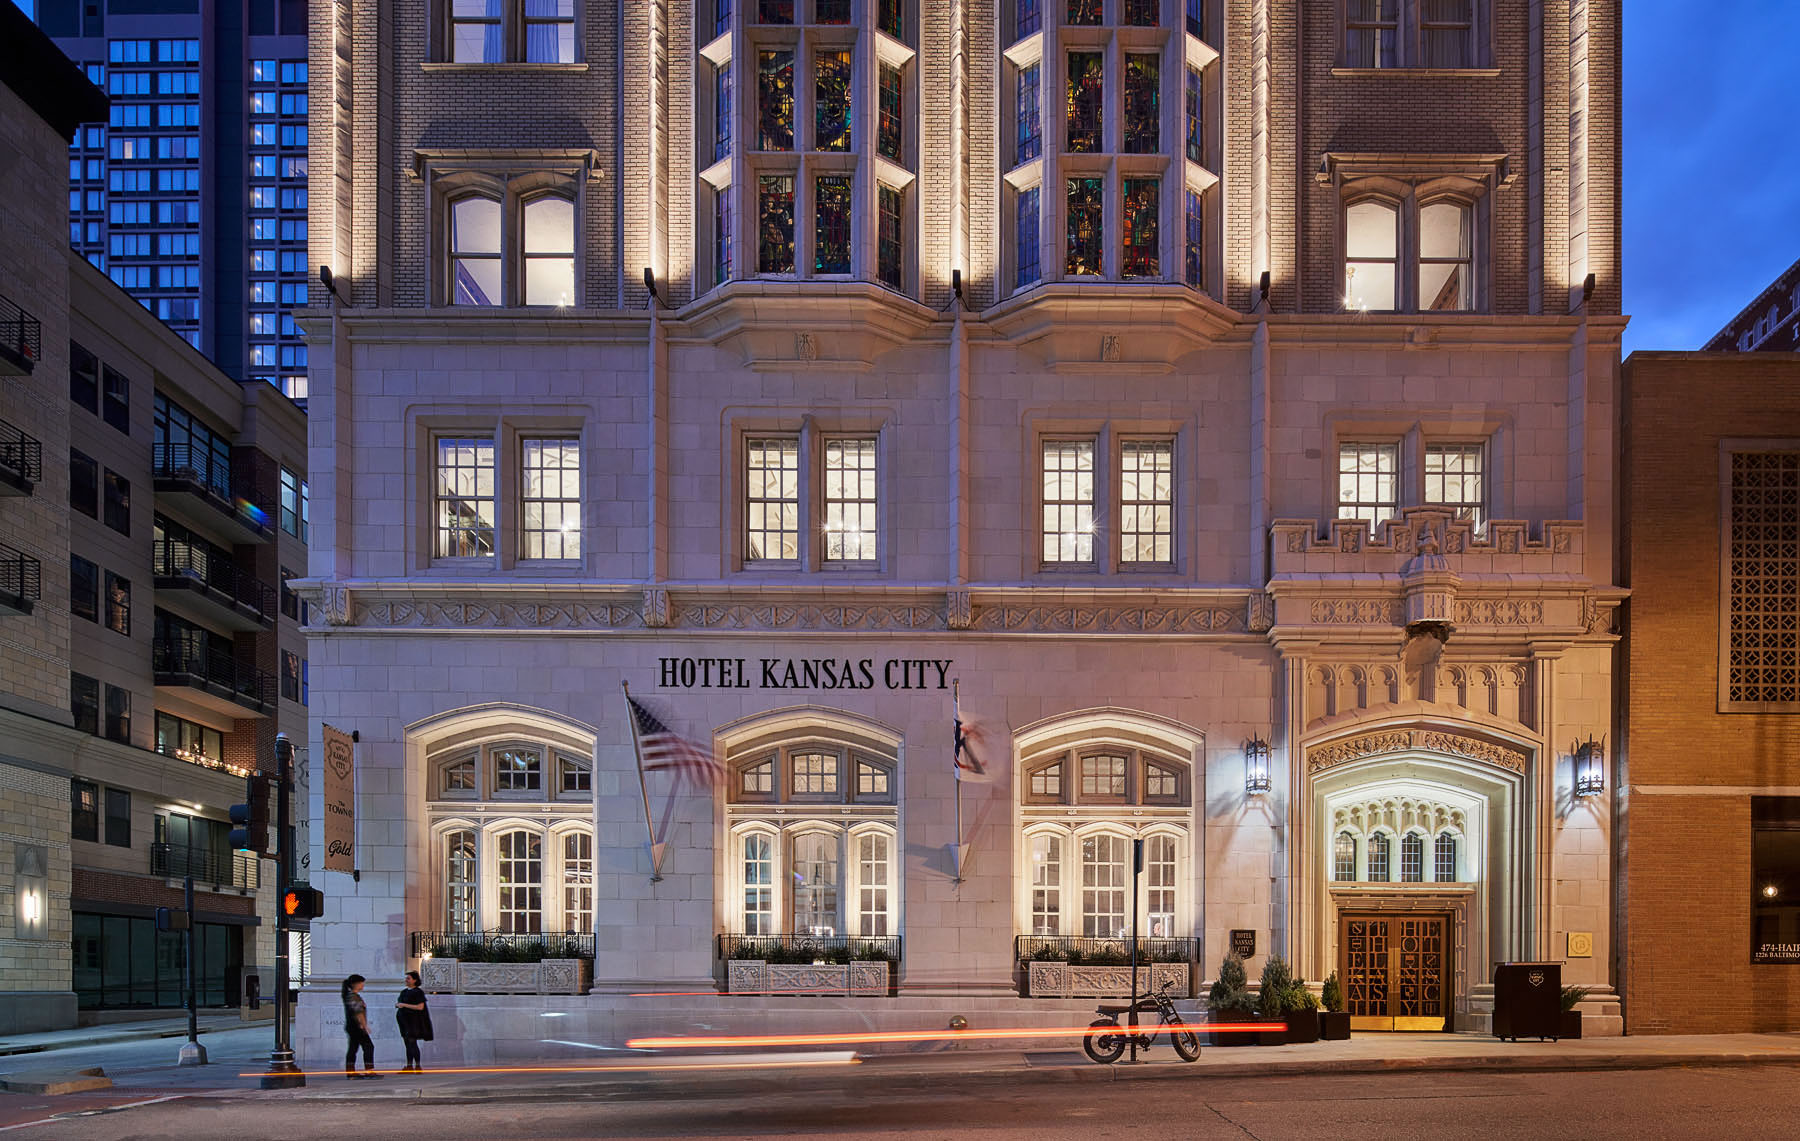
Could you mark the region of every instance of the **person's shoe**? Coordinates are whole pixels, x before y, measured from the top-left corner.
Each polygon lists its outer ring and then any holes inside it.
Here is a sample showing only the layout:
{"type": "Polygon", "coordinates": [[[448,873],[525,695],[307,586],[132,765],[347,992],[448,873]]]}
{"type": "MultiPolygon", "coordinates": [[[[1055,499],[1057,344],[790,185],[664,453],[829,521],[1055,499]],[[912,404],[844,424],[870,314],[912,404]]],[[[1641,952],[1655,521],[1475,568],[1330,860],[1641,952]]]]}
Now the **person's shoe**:
{"type": "Polygon", "coordinates": [[[356,1071],[347,1071],[344,1076],[348,1080],[357,1080],[361,1077],[356,1071]]]}
{"type": "Polygon", "coordinates": [[[363,1072],[362,1077],[367,1080],[379,1080],[383,1079],[384,1075],[371,1070],[363,1072]]]}

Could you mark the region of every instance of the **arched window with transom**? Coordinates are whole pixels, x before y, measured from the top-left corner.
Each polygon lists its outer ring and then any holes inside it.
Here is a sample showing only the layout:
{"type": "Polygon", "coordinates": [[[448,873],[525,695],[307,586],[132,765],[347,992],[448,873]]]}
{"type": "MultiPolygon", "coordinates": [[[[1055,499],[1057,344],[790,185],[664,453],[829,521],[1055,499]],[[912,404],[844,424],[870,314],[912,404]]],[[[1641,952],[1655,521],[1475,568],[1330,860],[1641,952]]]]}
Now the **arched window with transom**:
{"type": "Polygon", "coordinates": [[[1367,878],[1369,882],[1384,883],[1390,881],[1390,838],[1386,832],[1378,832],[1369,837],[1367,878]]]}
{"type": "Polygon", "coordinates": [[[1418,832],[1409,832],[1402,838],[1401,882],[1414,883],[1423,881],[1424,851],[1424,839],[1418,832]]]}
{"type": "Polygon", "coordinates": [[[1434,844],[1434,878],[1438,883],[1458,882],[1457,838],[1453,833],[1446,831],[1438,835],[1434,844]]]}
{"type": "Polygon", "coordinates": [[[1333,879],[1341,882],[1354,881],[1357,874],[1357,839],[1350,832],[1344,831],[1337,835],[1334,846],[1333,871],[1333,879]]]}

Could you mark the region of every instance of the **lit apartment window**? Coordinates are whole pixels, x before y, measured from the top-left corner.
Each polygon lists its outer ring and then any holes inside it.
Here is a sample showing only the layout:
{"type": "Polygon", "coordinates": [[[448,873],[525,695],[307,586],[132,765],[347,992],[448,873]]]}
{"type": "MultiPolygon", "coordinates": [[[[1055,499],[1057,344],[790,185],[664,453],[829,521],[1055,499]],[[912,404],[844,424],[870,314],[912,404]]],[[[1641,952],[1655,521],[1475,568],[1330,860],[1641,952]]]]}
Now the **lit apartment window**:
{"type": "Polygon", "coordinates": [[[1477,302],[1475,280],[1477,213],[1470,201],[1440,197],[1421,202],[1409,187],[1392,196],[1391,184],[1381,191],[1386,197],[1355,196],[1355,187],[1350,188],[1344,213],[1344,307],[1351,311],[1445,312],[1474,310],[1477,302]]]}
{"type": "Polygon", "coordinates": [[[1475,66],[1474,0],[1345,0],[1341,65],[1354,68],[1392,68],[1403,67],[1457,69],[1475,66]]]}
{"type": "Polygon", "coordinates": [[[1120,513],[1120,563],[1128,565],[1167,565],[1173,562],[1174,487],[1173,482],[1173,442],[1168,440],[1126,441],[1121,446],[1120,513]]]}
{"type": "Polygon", "coordinates": [[[1397,309],[1398,211],[1392,204],[1377,200],[1365,200],[1350,204],[1345,213],[1345,308],[1354,311],[1387,311],[1397,309]]]}
{"type": "Polygon", "coordinates": [[[877,538],[876,443],[874,438],[828,439],[824,446],[823,496],[825,549],[825,562],[866,562],[875,560],[877,538]]]}
{"type": "Polygon", "coordinates": [[[1047,566],[1092,564],[1094,560],[1094,515],[1095,495],[1094,462],[1095,441],[1089,440],[1044,441],[1041,453],[1042,517],[1042,562],[1047,566]]]}
{"type": "Polygon", "coordinates": [[[867,566],[879,558],[878,438],[874,436],[821,436],[803,448],[799,436],[757,436],[745,440],[745,563],[792,563],[805,569],[867,566]]]}
{"type": "Polygon", "coordinates": [[[1458,202],[1437,201],[1423,205],[1419,211],[1418,304],[1421,310],[1440,311],[1465,311],[1473,308],[1472,287],[1471,209],[1458,202]]]}
{"type": "Polygon", "coordinates": [[[1339,448],[1337,518],[1363,520],[1372,530],[1375,525],[1395,517],[1398,505],[1399,485],[1398,467],[1399,449],[1397,442],[1375,442],[1371,443],[1343,443],[1339,448]]]}
{"type": "Polygon", "coordinates": [[[580,441],[570,438],[527,438],[521,440],[521,559],[575,559],[581,557],[580,441]]]}
{"type": "Polygon", "coordinates": [[[1424,503],[1455,508],[1457,518],[1470,520],[1478,534],[1485,528],[1485,485],[1484,470],[1485,448],[1482,444],[1427,444],[1425,452],[1424,481],[1424,503]]]}
{"type": "Polygon", "coordinates": [[[494,440],[490,437],[455,437],[436,440],[436,558],[488,558],[494,554],[495,497],[495,465],[494,440]]]}
{"type": "Polygon", "coordinates": [[[800,494],[799,481],[799,440],[793,437],[750,439],[746,441],[746,562],[789,561],[799,559],[800,494]]]}

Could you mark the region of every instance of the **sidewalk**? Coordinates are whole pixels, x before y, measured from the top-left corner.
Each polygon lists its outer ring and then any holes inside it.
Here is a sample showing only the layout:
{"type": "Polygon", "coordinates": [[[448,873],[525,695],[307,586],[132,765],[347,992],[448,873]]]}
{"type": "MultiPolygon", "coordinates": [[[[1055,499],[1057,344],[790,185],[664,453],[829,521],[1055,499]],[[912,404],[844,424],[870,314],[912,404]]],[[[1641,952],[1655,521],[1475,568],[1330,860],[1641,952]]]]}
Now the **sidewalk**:
{"type": "MultiPolygon", "coordinates": [[[[69,1048],[187,1036],[187,1017],[184,1012],[169,1017],[114,1023],[58,1031],[0,1036],[0,1057],[55,1051],[69,1048]]],[[[203,1034],[257,1024],[243,1022],[240,1014],[235,1010],[227,1012],[203,1012],[197,1017],[198,1033],[203,1034]]]]}

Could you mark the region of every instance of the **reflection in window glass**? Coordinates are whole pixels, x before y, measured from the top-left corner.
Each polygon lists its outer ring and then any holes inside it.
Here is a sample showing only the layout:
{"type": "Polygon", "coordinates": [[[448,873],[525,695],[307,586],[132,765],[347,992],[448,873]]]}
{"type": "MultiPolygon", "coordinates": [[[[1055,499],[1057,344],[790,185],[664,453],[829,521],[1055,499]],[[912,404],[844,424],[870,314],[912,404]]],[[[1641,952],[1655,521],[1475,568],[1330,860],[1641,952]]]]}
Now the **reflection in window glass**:
{"type": "Polygon", "coordinates": [[[1175,931],[1176,871],[1176,842],[1173,836],[1159,834],[1147,837],[1144,847],[1145,916],[1143,929],[1150,938],[1170,937],[1175,931]]]}
{"type": "Polygon", "coordinates": [[[1472,309],[1470,219],[1470,208],[1453,202],[1435,202],[1422,207],[1419,212],[1420,235],[1419,262],[1419,304],[1422,309],[1441,311],[1459,311],[1472,309]]]}
{"type": "Polygon", "coordinates": [[[521,439],[521,559],[575,559],[581,556],[581,512],[579,440],[559,438],[545,439],[521,439]]]}
{"type": "Polygon", "coordinates": [[[556,63],[571,63],[575,61],[575,29],[574,0],[523,0],[525,60],[529,62],[556,63]]]}
{"type": "Polygon", "coordinates": [[[876,557],[877,523],[876,472],[876,441],[872,438],[826,440],[824,462],[824,506],[825,558],[827,562],[871,561],[876,557]]]}
{"type": "Polygon", "coordinates": [[[890,837],[880,833],[867,833],[857,837],[859,885],[858,915],[860,935],[873,937],[888,935],[890,837]]]}
{"type": "Polygon", "coordinates": [[[746,560],[795,560],[799,555],[798,440],[791,438],[746,440],[746,560]]]}
{"type": "Polygon", "coordinates": [[[1062,842],[1060,837],[1052,835],[1038,835],[1032,837],[1030,845],[1031,886],[1032,894],[1032,935],[1060,935],[1062,842]]]}
{"type": "Polygon", "coordinates": [[[502,792],[535,791],[541,786],[541,754],[535,748],[513,747],[493,750],[496,780],[495,789],[502,792]]]}
{"type": "Polygon", "coordinates": [[[494,552],[494,447],[492,438],[440,438],[437,442],[437,494],[436,557],[488,557],[494,552]]]}
{"type": "Polygon", "coordinates": [[[563,837],[564,929],[570,933],[585,933],[593,930],[593,836],[586,832],[572,832],[563,837]]]}
{"type": "Polygon", "coordinates": [[[535,833],[519,830],[502,834],[498,839],[499,912],[500,930],[509,933],[538,933],[542,928],[542,860],[541,837],[535,833]]]}
{"type": "Polygon", "coordinates": [[[1341,445],[1338,473],[1339,490],[1338,519],[1361,519],[1372,528],[1377,524],[1395,517],[1397,507],[1398,485],[1398,445],[1391,443],[1346,443],[1341,445]]]}
{"type": "Polygon", "coordinates": [[[459,830],[446,835],[446,920],[449,931],[461,933],[479,929],[476,837],[473,831],[459,830]]]}
{"type": "Polygon", "coordinates": [[[793,846],[793,934],[836,935],[838,930],[838,897],[839,873],[837,836],[830,834],[811,833],[794,838],[793,846]]]}
{"type": "Polygon", "coordinates": [[[763,834],[751,834],[743,838],[743,881],[744,885],[743,926],[744,934],[773,934],[773,838],[763,834]]]}
{"type": "Polygon", "coordinates": [[[505,0],[451,0],[451,61],[458,63],[494,63],[504,61],[503,34],[503,17],[505,0]]]}
{"type": "Polygon", "coordinates": [[[1383,311],[1396,309],[1397,210],[1389,204],[1377,201],[1361,201],[1346,209],[1346,230],[1345,307],[1354,311],[1374,310],[1383,311]]]}
{"type": "Polygon", "coordinates": [[[527,202],[524,207],[524,254],[525,304],[532,305],[569,306],[574,302],[574,207],[572,201],[554,196],[543,196],[527,202]]]}
{"type": "Polygon", "coordinates": [[[496,306],[502,304],[501,239],[501,205],[497,200],[481,197],[466,197],[451,203],[451,234],[450,239],[453,279],[453,303],[459,305],[496,306]]]}

